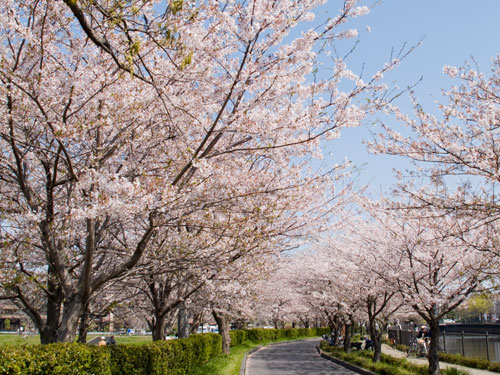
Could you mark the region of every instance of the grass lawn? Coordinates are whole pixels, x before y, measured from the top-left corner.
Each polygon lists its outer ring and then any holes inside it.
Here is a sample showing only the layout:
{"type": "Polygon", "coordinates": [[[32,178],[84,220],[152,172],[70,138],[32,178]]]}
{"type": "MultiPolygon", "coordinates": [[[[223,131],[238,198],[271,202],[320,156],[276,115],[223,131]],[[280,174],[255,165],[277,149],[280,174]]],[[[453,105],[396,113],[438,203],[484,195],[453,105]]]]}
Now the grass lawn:
{"type": "MultiPolygon", "coordinates": [[[[0,334],[0,345],[13,345],[36,344],[40,344],[40,340],[39,335],[24,336],[17,334],[0,334]]],[[[143,335],[131,336],[125,335],[121,336],[116,334],[115,339],[118,344],[141,344],[145,343],[152,342],[152,335],[143,335]]],[[[96,337],[103,336],[100,334],[87,335],[87,341],[89,341],[96,337]]],[[[108,338],[110,335],[104,335],[108,338]]]]}
{"type": "Polygon", "coordinates": [[[208,362],[204,365],[192,371],[190,375],[238,375],[240,370],[241,364],[245,353],[257,346],[266,345],[263,343],[259,343],[247,342],[239,346],[232,347],[230,355],[219,355],[208,362]]]}
{"type": "Polygon", "coordinates": [[[117,344],[142,344],[152,342],[152,335],[148,335],[130,336],[125,335],[121,336],[117,335],[119,336],[115,336],[115,341],[116,339],[117,344]]]}
{"type": "MultiPolygon", "coordinates": [[[[410,362],[403,358],[397,358],[384,354],[381,355],[381,361],[377,363],[372,362],[371,358],[373,354],[371,351],[362,350],[358,351],[353,351],[347,355],[343,350],[343,348],[336,348],[330,347],[324,340],[320,345],[324,352],[344,361],[381,375],[385,375],[389,374],[394,375],[428,375],[428,365],[417,365],[410,362]]],[[[441,369],[441,374],[446,375],[468,375],[468,372],[459,370],[456,368],[450,368],[446,369],[441,369]]]]}
{"type": "Polygon", "coordinates": [[[32,335],[26,336],[19,334],[14,333],[12,334],[0,334],[0,345],[12,345],[35,344],[40,344],[40,340],[39,335],[32,335]]]}

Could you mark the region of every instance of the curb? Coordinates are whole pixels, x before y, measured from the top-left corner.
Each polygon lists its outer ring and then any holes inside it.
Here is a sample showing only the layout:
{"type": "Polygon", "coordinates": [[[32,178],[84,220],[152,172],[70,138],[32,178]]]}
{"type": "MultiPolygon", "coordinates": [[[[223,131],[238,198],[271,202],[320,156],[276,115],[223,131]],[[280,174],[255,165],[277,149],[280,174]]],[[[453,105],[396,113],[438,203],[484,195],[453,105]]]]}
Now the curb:
{"type": "Polygon", "coordinates": [[[375,373],[369,371],[362,368],[343,361],[339,359],[326,354],[321,350],[319,346],[316,347],[316,348],[321,357],[326,359],[359,374],[364,375],[375,375],[375,373]]]}
{"type": "Polygon", "coordinates": [[[244,354],[241,365],[239,375],[246,375],[246,370],[247,356],[257,351],[263,347],[261,346],[257,346],[244,354]]]}

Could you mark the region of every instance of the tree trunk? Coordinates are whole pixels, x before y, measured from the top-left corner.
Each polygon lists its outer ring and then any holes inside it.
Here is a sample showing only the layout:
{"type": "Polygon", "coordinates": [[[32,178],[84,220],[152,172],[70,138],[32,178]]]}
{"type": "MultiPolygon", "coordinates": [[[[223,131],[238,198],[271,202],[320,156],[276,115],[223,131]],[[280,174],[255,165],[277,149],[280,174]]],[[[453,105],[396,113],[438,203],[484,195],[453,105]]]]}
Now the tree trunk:
{"type": "Polygon", "coordinates": [[[165,316],[160,314],[158,314],[151,320],[150,329],[151,327],[152,337],[153,341],[159,341],[164,339],[165,329],[166,323],[165,316]]]}
{"type": "Polygon", "coordinates": [[[369,302],[368,305],[369,319],[368,323],[369,325],[370,337],[372,341],[374,352],[372,360],[374,362],[379,362],[381,357],[381,339],[382,333],[377,330],[376,324],[376,320],[374,315],[372,312],[372,302],[369,302]]]}
{"type": "Polygon", "coordinates": [[[219,333],[222,337],[222,352],[225,354],[230,354],[230,335],[229,333],[230,329],[229,325],[229,321],[225,315],[221,313],[219,313],[214,310],[212,313],[216,321],[218,327],[219,333]]]}
{"type": "Polygon", "coordinates": [[[199,326],[203,324],[204,312],[204,311],[198,313],[193,316],[193,322],[191,325],[190,330],[190,334],[196,334],[199,326]]]}
{"type": "Polygon", "coordinates": [[[374,353],[372,358],[373,362],[379,362],[381,358],[381,336],[380,332],[377,331],[376,327],[375,327],[372,332],[372,329],[370,329],[370,334],[373,345],[374,353]]]}
{"type": "Polygon", "coordinates": [[[328,323],[328,327],[330,331],[330,333],[333,337],[335,329],[335,325],[331,323],[333,322],[329,321],[328,323]]]}
{"type": "Polygon", "coordinates": [[[198,327],[202,324],[191,324],[189,330],[189,334],[192,335],[197,334],[198,330],[198,327]]]}
{"type": "Polygon", "coordinates": [[[47,317],[46,322],[41,327],[36,324],[34,325],[38,328],[40,335],[40,340],[41,344],[47,344],[56,343],[57,341],[58,324],[60,315],[60,305],[53,304],[49,301],[47,304],[49,307],[47,311],[47,317]]]}
{"type": "Polygon", "coordinates": [[[80,323],[78,333],[78,342],[84,344],[87,342],[88,322],[88,304],[87,304],[80,318],[80,323]]]}
{"type": "Polygon", "coordinates": [[[431,330],[431,341],[429,347],[428,359],[429,367],[429,375],[440,375],[439,358],[438,354],[439,346],[439,321],[434,319],[428,322],[431,330]]]}
{"type": "Polygon", "coordinates": [[[334,318],[334,322],[333,327],[334,325],[333,336],[332,341],[334,346],[338,346],[340,342],[340,320],[338,314],[336,314],[334,318]]]}
{"type": "Polygon", "coordinates": [[[63,310],[62,317],[57,336],[57,342],[74,342],[76,337],[76,333],[78,326],[78,321],[83,312],[83,304],[79,295],[75,293],[70,299],[65,301],[63,305],[63,310]]]}
{"type": "Polygon", "coordinates": [[[56,276],[51,265],[48,268],[48,275],[47,288],[48,294],[46,306],[46,319],[43,323],[41,316],[39,320],[34,318],[32,314],[28,313],[35,325],[38,329],[40,334],[40,340],[41,344],[48,344],[57,342],[57,335],[60,318],[62,300],[63,298],[61,289],[54,280],[56,276]]]}
{"type": "Polygon", "coordinates": [[[345,353],[350,353],[351,351],[351,336],[352,330],[351,332],[352,323],[347,323],[345,326],[345,332],[344,345],[344,349],[345,353]]]}
{"type": "Polygon", "coordinates": [[[184,303],[179,304],[178,317],[178,337],[181,338],[188,338],[189,336],[190,331],[189,326],[189,315],[184,303]]]}
{"type": "Polygon", "coordinates": [[[47,344],[56,343],[57,341],[57,325],[52,322],[44,325],[41,329],[38,327],[40,334],[40,342],[43,346],[43,344],[47,344]]]}

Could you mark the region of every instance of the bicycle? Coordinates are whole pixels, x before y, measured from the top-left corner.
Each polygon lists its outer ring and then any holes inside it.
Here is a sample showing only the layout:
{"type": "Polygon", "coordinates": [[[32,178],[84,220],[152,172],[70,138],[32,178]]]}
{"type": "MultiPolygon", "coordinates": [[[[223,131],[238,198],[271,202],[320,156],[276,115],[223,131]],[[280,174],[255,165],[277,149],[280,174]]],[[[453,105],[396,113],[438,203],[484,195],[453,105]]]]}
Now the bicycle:
{"type": "Polygon", "coordinates": [[[416,358],[422,357],[427,355],[425,348],[418,341],[416,337],[415,337],[410,340],[410,341],[408,345],[407,354],[408,357],[418,357],[416,358]]]}

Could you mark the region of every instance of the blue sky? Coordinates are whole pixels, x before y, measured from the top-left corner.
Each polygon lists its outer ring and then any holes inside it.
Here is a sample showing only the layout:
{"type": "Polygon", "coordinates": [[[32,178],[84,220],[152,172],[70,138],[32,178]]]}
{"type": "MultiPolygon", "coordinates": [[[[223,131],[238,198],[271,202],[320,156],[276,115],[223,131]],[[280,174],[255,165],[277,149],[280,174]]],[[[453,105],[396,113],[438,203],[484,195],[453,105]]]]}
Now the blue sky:
{"type": "MultiPolygon", "coordinates": [[[[404,43],[411,45],[418,43],[423,36],[423,43],[396,70],[385,77],[391,81],[395,80],[401,88],[416,82],[422,75],[422,80],[415,89],[416,93],[426,110],[435,111],[434,99],[439,98],[441,89],[450,86],[452,82],[442,74],[442,69],[445,64],[458,66],[473,57],[477,62],[481,71],[489,74],[491,58],[500,53],[500,0],[384,0],[367,15],[347,24],[347,28],[357,28],[360,34],[360,43],[347,64],[357,73],[363,62],[368,72],[373,71],[389,59],[392,48],[399,50],[404,43]],[[365,30],[367,25],[371,27],[371,33],[365,30]]],[[[349,129],[343,132],[333,151],[340,160],[345,156],[358,166],[364,166],[360,181],[364,183],[371,182],[373,193],[387,190],[394,181],[392,171],[393,166],[404,166],[406,162],[399,161],[394,157],[368,155],[361,141],[370,137],[370,123],[361,128],[349,129]]],[[[343,2],[336,0],[329,0],[327,5],[318,10],[316,19],[335,16],[343,2]]],[[[403,96],[397,104],[410,111],[408,96],[403,96]]],[[[369,5],[374,3],[364,2],[360,5],[369,5]]]]}

